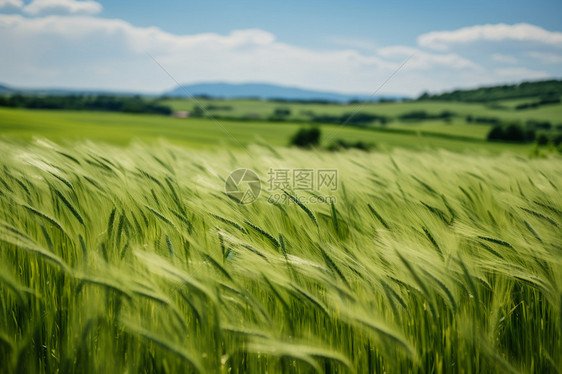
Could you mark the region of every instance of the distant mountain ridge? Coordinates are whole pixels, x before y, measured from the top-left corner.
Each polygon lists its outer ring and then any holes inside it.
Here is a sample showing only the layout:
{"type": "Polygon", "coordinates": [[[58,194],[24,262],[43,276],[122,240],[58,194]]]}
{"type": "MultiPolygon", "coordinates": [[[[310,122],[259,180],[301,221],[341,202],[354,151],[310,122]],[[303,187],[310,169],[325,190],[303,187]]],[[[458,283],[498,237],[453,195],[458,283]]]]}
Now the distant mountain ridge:
{"type": "MultiPolygon", "coordinates": [[[[303,101],[325,101],[346,103],[353,100],[366,101],[395,100],[407,100],[412,98],[407,96],[389,95],[381,95],[349,94],[325,91],[321,91],[264,83],[204,83],[185,85],[172,89],[160,94],[156,93],[120,92],[108,90],[49,88],[28,89],[14,87],[0,83],[0,94],[49,95],[95,95],[156,97],[163,96],[174,97],[207,96],[213,98],[249,98],[272,99],[303,101]]],[[[562,80],[551,79],[539,81],[526,81],[516,84],[484,86],[473,89],[458,89],[436,94],[423,93],[417,100],[454,101],[463,102],[484,102],[498,100],[525,98],[539,98],[551,101],[562,96],[562,80]]]]}
{"type": "Polygon", "coordinates": [[[382,95],[372,96],[361,94],[347,94],[324,91],[319,91],[279,85],[263,83],[200,83],[196,84],[184,85],[164,93],[165,96],[179,97],[200,96],[207,96],[215,98],[248,98],[271,99],[293,100],[314,101],[348,102],[352,100],[361,100],[378,101],[382,99],[388,99],[397,100],[407,98],[398,96],[382,95]]]}
{"type": "Polygon", "coordinates": [[[348,102],[353,100],[378,101],[382,99],[395,100],[410,99],[406,96],[378,95],[371,96],[362,94],[348,94],[324,91],[319,91],[265,83],[200,83],[178,87],[160,94],[156,93],[152,94],[129,92],[118,92],[107,90],[72,89],[50,88],[24,89],[0,84],[0,94],[48,95],[60,96],[65,95],[89,95],[138,96],[151,97],[165,96],[172,97],[207,96],[213,98],[250,98],[312,101],[348,102]]]}
{"type": "Polygon", "coordinates": [[[11,93],[14,91],[10,87],[0,84],[0,94],[4,94],[11,93]]]}

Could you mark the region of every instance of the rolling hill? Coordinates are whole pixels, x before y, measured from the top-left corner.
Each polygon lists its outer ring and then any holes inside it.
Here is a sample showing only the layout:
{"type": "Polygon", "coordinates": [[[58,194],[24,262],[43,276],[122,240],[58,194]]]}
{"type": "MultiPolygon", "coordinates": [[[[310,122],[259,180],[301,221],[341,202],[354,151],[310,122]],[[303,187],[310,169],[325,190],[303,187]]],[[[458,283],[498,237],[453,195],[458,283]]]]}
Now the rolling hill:
{"type": "Polygon", "coordinates": [[[562,80],[544,80],[546,81],[522,82],[518,84],[506,85],[498,85],[481,87],[474,89],[461,89],[438,94],[431,94],[425,93],[419,97],[419,100],[454,101],[465,102],[484,102],[498,100],[530,98],[544,98],[546,97],[559,99],[562,94],[562,80]]]}

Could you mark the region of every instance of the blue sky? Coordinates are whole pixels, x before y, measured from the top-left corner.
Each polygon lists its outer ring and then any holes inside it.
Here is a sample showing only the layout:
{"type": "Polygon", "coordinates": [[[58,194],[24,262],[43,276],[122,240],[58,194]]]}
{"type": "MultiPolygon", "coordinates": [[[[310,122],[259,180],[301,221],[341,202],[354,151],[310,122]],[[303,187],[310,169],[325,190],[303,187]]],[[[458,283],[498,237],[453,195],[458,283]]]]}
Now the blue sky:
{"type": "Polygon", "coordinates": [[[234,29],[257,28],[272,32],[281,40],[310,47],[329,47],[330,36],[353,39],[366,39],[383,45],[411,43],[417,35],[436,30],[450,30],[480,24],[508,23],[512,24],[524,22],[538,25],[550,30],[562,31],[560,16],[562,9],[562,1],[497,1],[483,0],[427,1],[335,1],[326,0],[320,1],[234,1],[230,0],[214,1],[166,1],[160,2],[141,0],[134,7],[128,1],[101,1],[104,7],[103,16],[126,19],[139,26],[158,26],[167,31],[178,34],[208,32],[227,33],[234,29]]]}
{"type": "Polygon", "coordinates": [[[151,55],[181,83],[193,83],[207,81],[266,82],[332,91],[367,93],[374,91],[407,60],[405,64],[382,89],[381,93],[416,95],[424,91],[437,92],[453,88],[562,77],[562,2],[558,1],[403,1],[399,2],[353,1],[152,1],[0,0],[0,76],[0,82],[16,86],[86,88],[150,92],[162,92],[176,84],[151,60],[151,55]]]}

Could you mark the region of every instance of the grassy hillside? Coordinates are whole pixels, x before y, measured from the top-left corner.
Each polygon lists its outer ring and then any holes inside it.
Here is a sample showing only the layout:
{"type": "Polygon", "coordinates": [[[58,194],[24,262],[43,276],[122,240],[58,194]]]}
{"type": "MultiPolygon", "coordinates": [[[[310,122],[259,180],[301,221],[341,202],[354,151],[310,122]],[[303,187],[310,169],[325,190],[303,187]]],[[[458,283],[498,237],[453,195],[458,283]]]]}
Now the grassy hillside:
{"type": "MultiPolygon", "coordinates": [[[[252,100],[180,99],[150,99],[97,96],[0,96],[0,105],[9,104],[17,107],[0,109],[4,132],[17,135],[38,134],[56,137],[60,135],[78,138],[91,138],[120,143],[129,142],[131,132],[136,137],[149,141],[156,136],[163,136],[193,146],[207,145],[225,138],[225,132],[232,132],[241,144],[255,142],[258,137],[272,145],[285,145],[295,126],[312,124],[326,127],[325,133],[331,133],[336,125],[345,124],[347,128],[367,128],[377,134],[344,130],[337,133],[342,140],[360,137],[367,141],[393,146],[428,145],[463,150],[486,139],[494,127],[498,127],[494,140],[511,141],[550,143],[558,144],[562,138],[562,103],[551,101],[545,102],[542,96],[528,96],[516,99],[496,100],[489,103],[459,102],[436,98],[422,101],[375,103],[352,103],[348,104],[252,100]],[[93,112],[89,110],[141,112],[163,110],[160,114],[175,111],[188,111],[190,119],[175,123],[167,116],[122,116],[106,112],[93,112]],[[525,136],[516,136],[505,130],[515,124],[525,136]],[[62,108],[75,110],[41,110],[37,108],[62,108]]],[[[544,87],[557,86],[557,81],[517,85],[524,92],[542,87],[544,94],[553,95],[544,87]]],[[[513,87],[483,88],[481,92],[511,91],[513,87]]],[[[495,149],[511,146],[480,146],[495,149]]],[[[327,135],[327,141],[336,140],[327,135]]]]}
{"type": "MultiPolygon", "coordinates": [[[[402,372],[424,373],[509,372],[557,373],[562,364],[562,241],[559,234],[562,223],[562,159],[557,152],[537,152],[535,145],[485,141],[494,124],[535,122],[551,135],[560,131],[562,104],[550,104],[520,109],[529,99],[511,99],[490,104],[435,101],[354,105],[268,102],[253,100],[201,100],[211,117],[179,119],[166,116],[80,111],[0,109],[0,346],[0,372],[29,373],[211,372],[215,373],[402,372]],[[335,140],[376,144],[373,152],[352,151],[334,152],[285,148],[295,131],[323,117],[321,149],[335,140]],[[299,170],[337,170],[336,189],[320,188],[317,178],[310,189],[273,189],[272,169],[294,173],[299,170]],[[239,205],[224,193],[230,172],[249,167],[261,178],[262,193],[254,204],[239,205]],[[338,126],[353,113],[377,119],[372,124],[338,126]]],[[[193,110],[193,100],[165,101],[175,110],[193,110]]]]}
{"type": "MultiPolygon", "coordinates": [[[[530,159],[512,155],[490,156],[433,151],[418,152],[402,150],[368,154],[360,152],[332,153],[250,147],[247,153],[240,150],[195,151],[166,144],[117,147],[88,142],[63,146],[43,141],[30,142],[0,141],[0,285],[0,371],[23,373],[212,372],[217,373],[260,372],[393,372],[530,372],[555,373],[562,365],[562,272],[560,227],[562,223],[562,165],[560,158],[530,159]],[[267,173],[270,168],[336,168],[339,173],[338,190],[314,192],[332,198],[333,204],[292,201],[311,195],[303,191],[267,191],[267,173]],[[224,194],[225,177],[238,167],[249,167],[261,176],[264,190],[255,204],[238,205],[224,194]],[[284,201],[267,202],[278,194],[286,197],[284,201]]],[[[113,130],[112,118],[98,134],[113,130]]],[[[129,123],[119,116],[123,129],[129,123]]],[[[147,119],[146,132],[154,123],[147,119]]]]}
{"type": "Polygon", "coordinates": [[[419,99],[426,100],[451,101],[470,102],[485,102],[501,100],[542,97],[548,96],[558,98],[558,103],[562,92],[562,80],[545,80],[547,81],[527,82],[523,82],[518,84],[483,87],[475,89],[469,89],[457,90],[440,94],[431,95],[427,94],[422,95],[419,99]]]}
{"type": "MultiPolygon", "coordinates": [[[[57,141],[88,139],[122,145],[128,144],[135,139],[152,142],[160,138],[166,139],[176,144],[199,148],[225,145],[237,147],[258,142],[263,142],[275,146],[286,146],[291,136],[302,124],[288,122],[284,123],[277,123],[262,121],[232,121],[220,119],[218,123],[210,119],[198,118],[181,119],[159,116],[122,114],[97,112],[46,111],[18,109],[0,109],[0,135],[11,138],[30,139],[35,136],[45,137],[57,141]]],[[[422,123],[394,125],[385,128],[377,127],[362,129],[345,126],[326,125],[322,127],[324,141],[339,139],[354,141],[360,140],[375,143],[381,149],[399,147],[420,149],[437,148],[459,151],[474,150],[485,150],[495,153],[509,151],[527,154],[531,149],[530,145],[485,142],[485,133],[489,130],[489,125],[447,125],[441,121],[427,121],[422,123]]]]}
{"type": "MultiPolygon", "coordinates": [[[[512,100],[498,102],[493,105],[478,103],[441,102],[437,101],[421,102],[416,101],[408,102],[378,103],[350,104],[278,103],[280,102],[253,100],[213,100],[197,99],[205,108],[214,107],[218,109],[210,109],[209,113],[215,116],[225,116],[239,118],[249,118],[266,119],[273,114],[276,108],[288,108],[291,112],[287,119],[310,120],[310,113],[332,115],[340,115],[357,111],[387,116],[396,121],[400,115],[416,111],[425,111],[430,114],[438,114],[449,110],[453,115],[453,121],[464,122],[467,115],[486,117],[496,117],[503,121],[522,121],[533,120],[550,121],[554,124],[562,124],[562,105],[551,105],[525,110],[516,110],[512,100]]],[[[161,102],[175,110],[184,110],[191,111],[198,104],[190,99],[169,99],[161,102]]]]}

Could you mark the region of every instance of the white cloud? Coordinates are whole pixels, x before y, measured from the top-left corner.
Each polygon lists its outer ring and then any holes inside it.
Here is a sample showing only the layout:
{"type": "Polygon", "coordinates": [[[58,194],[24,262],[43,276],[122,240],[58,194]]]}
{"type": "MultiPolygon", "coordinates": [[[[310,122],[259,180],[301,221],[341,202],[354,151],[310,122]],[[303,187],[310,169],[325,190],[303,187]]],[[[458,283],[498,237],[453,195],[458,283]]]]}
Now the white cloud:
{"type": "Polygon", "coordinates": [[[18,9],[23,7],[23,1],[21,0],[0,0],[0,9],[4,8],[13,9],[18,9]]]}
{"type": "Polygon", "coordinates": [[[534,70],[523,67],[514,67],[510,68],[500,68],[495,70],[496,74],[500,77],[506,80],[517,81],[517,82],[525,80],[534,79],[539,79],[548,78],[549,76],[548,72],[534,70]]]}
{"type": "Polygon", "coordinates": [[[103,8],[101,4],[95,1],[89,0],[82,1],[70,0],[33,0],[31,3],[23,8],[24,12],[31,15],[48,14],[74,14],[91,15],[100,13],[103,8]]]}
{"type": "Polygon", "coordinates": [[[429,53],[416,48],[404,46],[391,46],[378,49],[379,56],[390,58],[396,57],[405,58],[412,56],[407,63],[409,69],[422,70],[434,69],[435,67],[450,69],[470,69],[475,70],[479,69],[478,65],[456,54],[441,54],[429,53]]]}
{"type": "MultiPolygon", "coordinates": [[[[405,59],[412,56],[384,87],[382,92],[415,95],[427,90],[434,92],[452,88],[496,83],[503,80],[519,80],[545,76],[546,72],[530,70],[485,69],[477,62],[487,62],[487,56],[471,55],[472,61],[457,53],[434,52],[406,46],[393,46],[371,49],[354,49],[349,46],[338,49],[318,49],[306,48],[278,41],[272,33],[258,29],[237,30],[225,35],[210,33],[179,35],[166,32],[156,27],[137,27],[123,20],[78,15],[34,17],[0,14],[0,82],[23,87],[58,87],[104,89],[123,91],[160,92],[174,87],[175,83],[151,59],[150,54],[181,83],[192,83],[206,81],[246,82],[267,82],[307,88],[357,93],[371,93],[398,69],[405,59]]],[[[544,69],[552,75],[557,75],[554,64],[552,69],[544,69]]],[[[518,57],[526,52],[520,51],[514,55],[518,57]]]]}
{"type": "Polygon", "coordinates": [[[39,18],[28,18],[18,15],[0,15],[0,47],[4,57],[0,62],[0,82],[10,77],[18,77],[18,84],[38,86],[51,85],[63,86],[100,87],[123,90],[164,90],[174,85],[147,54],[153,55],[179,82],[216,81],[220,80],[233,82],[262,81],[320,89],[328,89],[355,92],[370,92],[396,69],[399,64],[373,55],[365,55],[353,50],[314,50],[278,42],[271,33],[256,29],[234,31],[227,35],[209,33],[190,35],[177,35],[165,32],[155,27],[136,27],[122,20],[91,17],[71,17],[51,16],[39,18]]]}
{"type": "Polygon", "coordinates": [[[499,24],[478,25],[463,28],[451,31],[436,31],[420,35],[417,42],[420,46],[437,50],[447,50],[453,45],[473,43],[479,41],[486,41],[497,42],[509,40],[523,42],[531,42],[539,44],[544,44],[562,47],[562,32],[549,31],[537,26],[524,23],[514,24],[515,25],[499,24]]]}
{"type": "Polygon", "coordinates": [[[510,64],[516,64],[518,63],[518,59],[514,56],[497,53],[494,53],[491,57],[493,61],[501,63],[510,64]]]}
{"type": "Polygon", "coordinates": [[[562,63],[562,55],[551,53],[532,51],[528,53],[529,56],[536,59],[545,64],[558,64],[562,63]]]}

